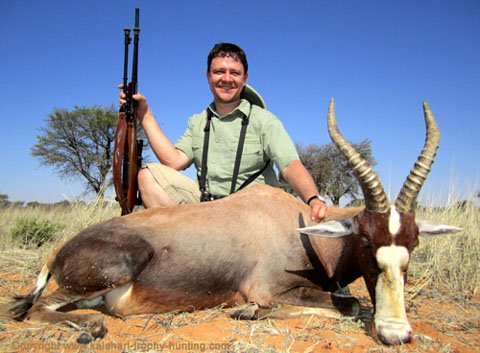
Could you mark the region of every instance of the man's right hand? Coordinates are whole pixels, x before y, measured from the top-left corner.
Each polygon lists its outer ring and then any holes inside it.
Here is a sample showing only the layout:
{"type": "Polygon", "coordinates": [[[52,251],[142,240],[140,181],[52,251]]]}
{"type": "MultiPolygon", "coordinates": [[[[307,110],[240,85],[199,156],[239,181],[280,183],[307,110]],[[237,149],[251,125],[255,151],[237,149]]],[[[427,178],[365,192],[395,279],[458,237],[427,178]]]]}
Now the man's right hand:
{"type": "MultiPolygon", "coordinates": [[[[136,115],[136,117],[141,124],[142,124],[143,120],[145,116],[149,111],[149,108],[146,97],[141,94],[138,92],[132,96],[136,103],[135,111],[136,115]]],[[[126,103],[126,95],[123,91],[123,84],[121,84],[117,87],[122,90],[121,91],[119,95],[119,102],[120,106],[121,106],[126,103]]]]}

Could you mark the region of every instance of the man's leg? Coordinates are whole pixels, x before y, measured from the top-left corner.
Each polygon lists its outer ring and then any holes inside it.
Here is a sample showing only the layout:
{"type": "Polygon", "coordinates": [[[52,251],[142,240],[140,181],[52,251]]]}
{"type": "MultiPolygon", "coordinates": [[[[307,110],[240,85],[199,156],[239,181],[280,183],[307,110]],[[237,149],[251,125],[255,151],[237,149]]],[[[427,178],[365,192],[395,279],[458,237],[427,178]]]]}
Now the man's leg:
{"type": "Polygon", "coordinates": [[[138,178],[139,189],[142,199],[145,208],[166,206],[179,204],[199,202],[200,194],[197,184],[192,180],[181,173],[173,169],[158,163],[151,163],[139,171],[138,178]]]}
{"type": "Polygon", "coordinates": [[[145,208],[158,207],[173,205],[175,204],[173,201],[158,183],[151,172],[148,168],[142,168],[138,174],[138,185],[143,204],[145,208]]]}

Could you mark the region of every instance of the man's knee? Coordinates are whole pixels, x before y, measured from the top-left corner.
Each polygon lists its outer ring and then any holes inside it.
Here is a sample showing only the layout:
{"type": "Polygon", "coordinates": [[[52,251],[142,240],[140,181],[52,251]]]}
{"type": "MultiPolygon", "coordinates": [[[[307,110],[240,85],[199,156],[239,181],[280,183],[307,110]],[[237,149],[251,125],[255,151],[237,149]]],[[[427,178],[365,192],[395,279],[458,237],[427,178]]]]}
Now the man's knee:
{"type": "Polygon", "coordinates": [[[140,170],[138,176],[138,184],[140,193],[146,207],[152,207],[149,205],[159,205],[159,201],[163,205],[172,203],[177,204],[191,203],[198,202],[200,198],[200,193],[198,189],[198,185],[189,178],[177,171],[164,165],[156,164],[151,164],[140,170]],[[153,199],[158,201],[151,202],[153,199]]]}
{"type": "Polygon", "coordinates": [[[155,177],[152,172],[149,168],[142,168],[139,172],[137,177],[138,183],[138,188],[145,208],[167,206],[175,204],[175,203],[171,198],[160,185],[155,177]]]}
{"type": "Polygon", "coordinates": [[[153,183],[157,184],[156,180],[151,172],[148,168],[141,168],[138,173],[137,179],[138,183],[138,187],[141,194],[142,193],[148,192],[148,191],[152,184],[153,183]]]}

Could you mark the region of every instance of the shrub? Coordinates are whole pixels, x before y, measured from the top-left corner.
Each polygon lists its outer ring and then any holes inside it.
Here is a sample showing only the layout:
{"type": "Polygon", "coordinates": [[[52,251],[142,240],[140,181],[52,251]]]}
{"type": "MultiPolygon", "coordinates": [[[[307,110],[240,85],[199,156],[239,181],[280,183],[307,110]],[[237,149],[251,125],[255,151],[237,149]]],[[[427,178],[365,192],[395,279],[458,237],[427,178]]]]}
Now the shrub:
{"type": "Polygon", "coordinates": [[[11,235],[12,239],[18,241],[22,244],[26,246],[31,245],[35,245],[39,247],[45,243],[53,240],[56,232],[64,227],[58,223],[53,223],[47,220],[39,221],[33,219],[25,218],[16,218],[14,227],[11,230],[11,235]]]}

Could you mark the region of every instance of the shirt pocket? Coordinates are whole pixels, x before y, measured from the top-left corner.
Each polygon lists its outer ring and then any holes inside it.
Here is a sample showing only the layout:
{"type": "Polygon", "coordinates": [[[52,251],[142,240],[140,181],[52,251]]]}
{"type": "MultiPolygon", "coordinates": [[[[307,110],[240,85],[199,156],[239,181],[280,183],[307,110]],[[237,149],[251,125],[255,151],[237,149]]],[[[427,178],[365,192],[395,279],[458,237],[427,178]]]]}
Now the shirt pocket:
{"type": "Polygon", "coordinates": [[[192,150],[194,158],[194,162],[197,169],[201,168],[201,167],[203,152],[204,139],[201,137],[193,137],[192,140],[192,150]]]}
{"type": "MultiPolygon", "coordinates": [[[[241,167],[240,172],[243,173],[254,170],[260,169],[264,164],[263,157],[263,149],[261,144],[256,140],[252,141],[246,140],[245,141],[242,152],[241,163],[241,167]]],[[[225,164],[231,165],[232,171],[234,166],[236,158],[238,147],[238,141],[229,144],[229,154],[228,158],[225,158],[225,164]]]]}

